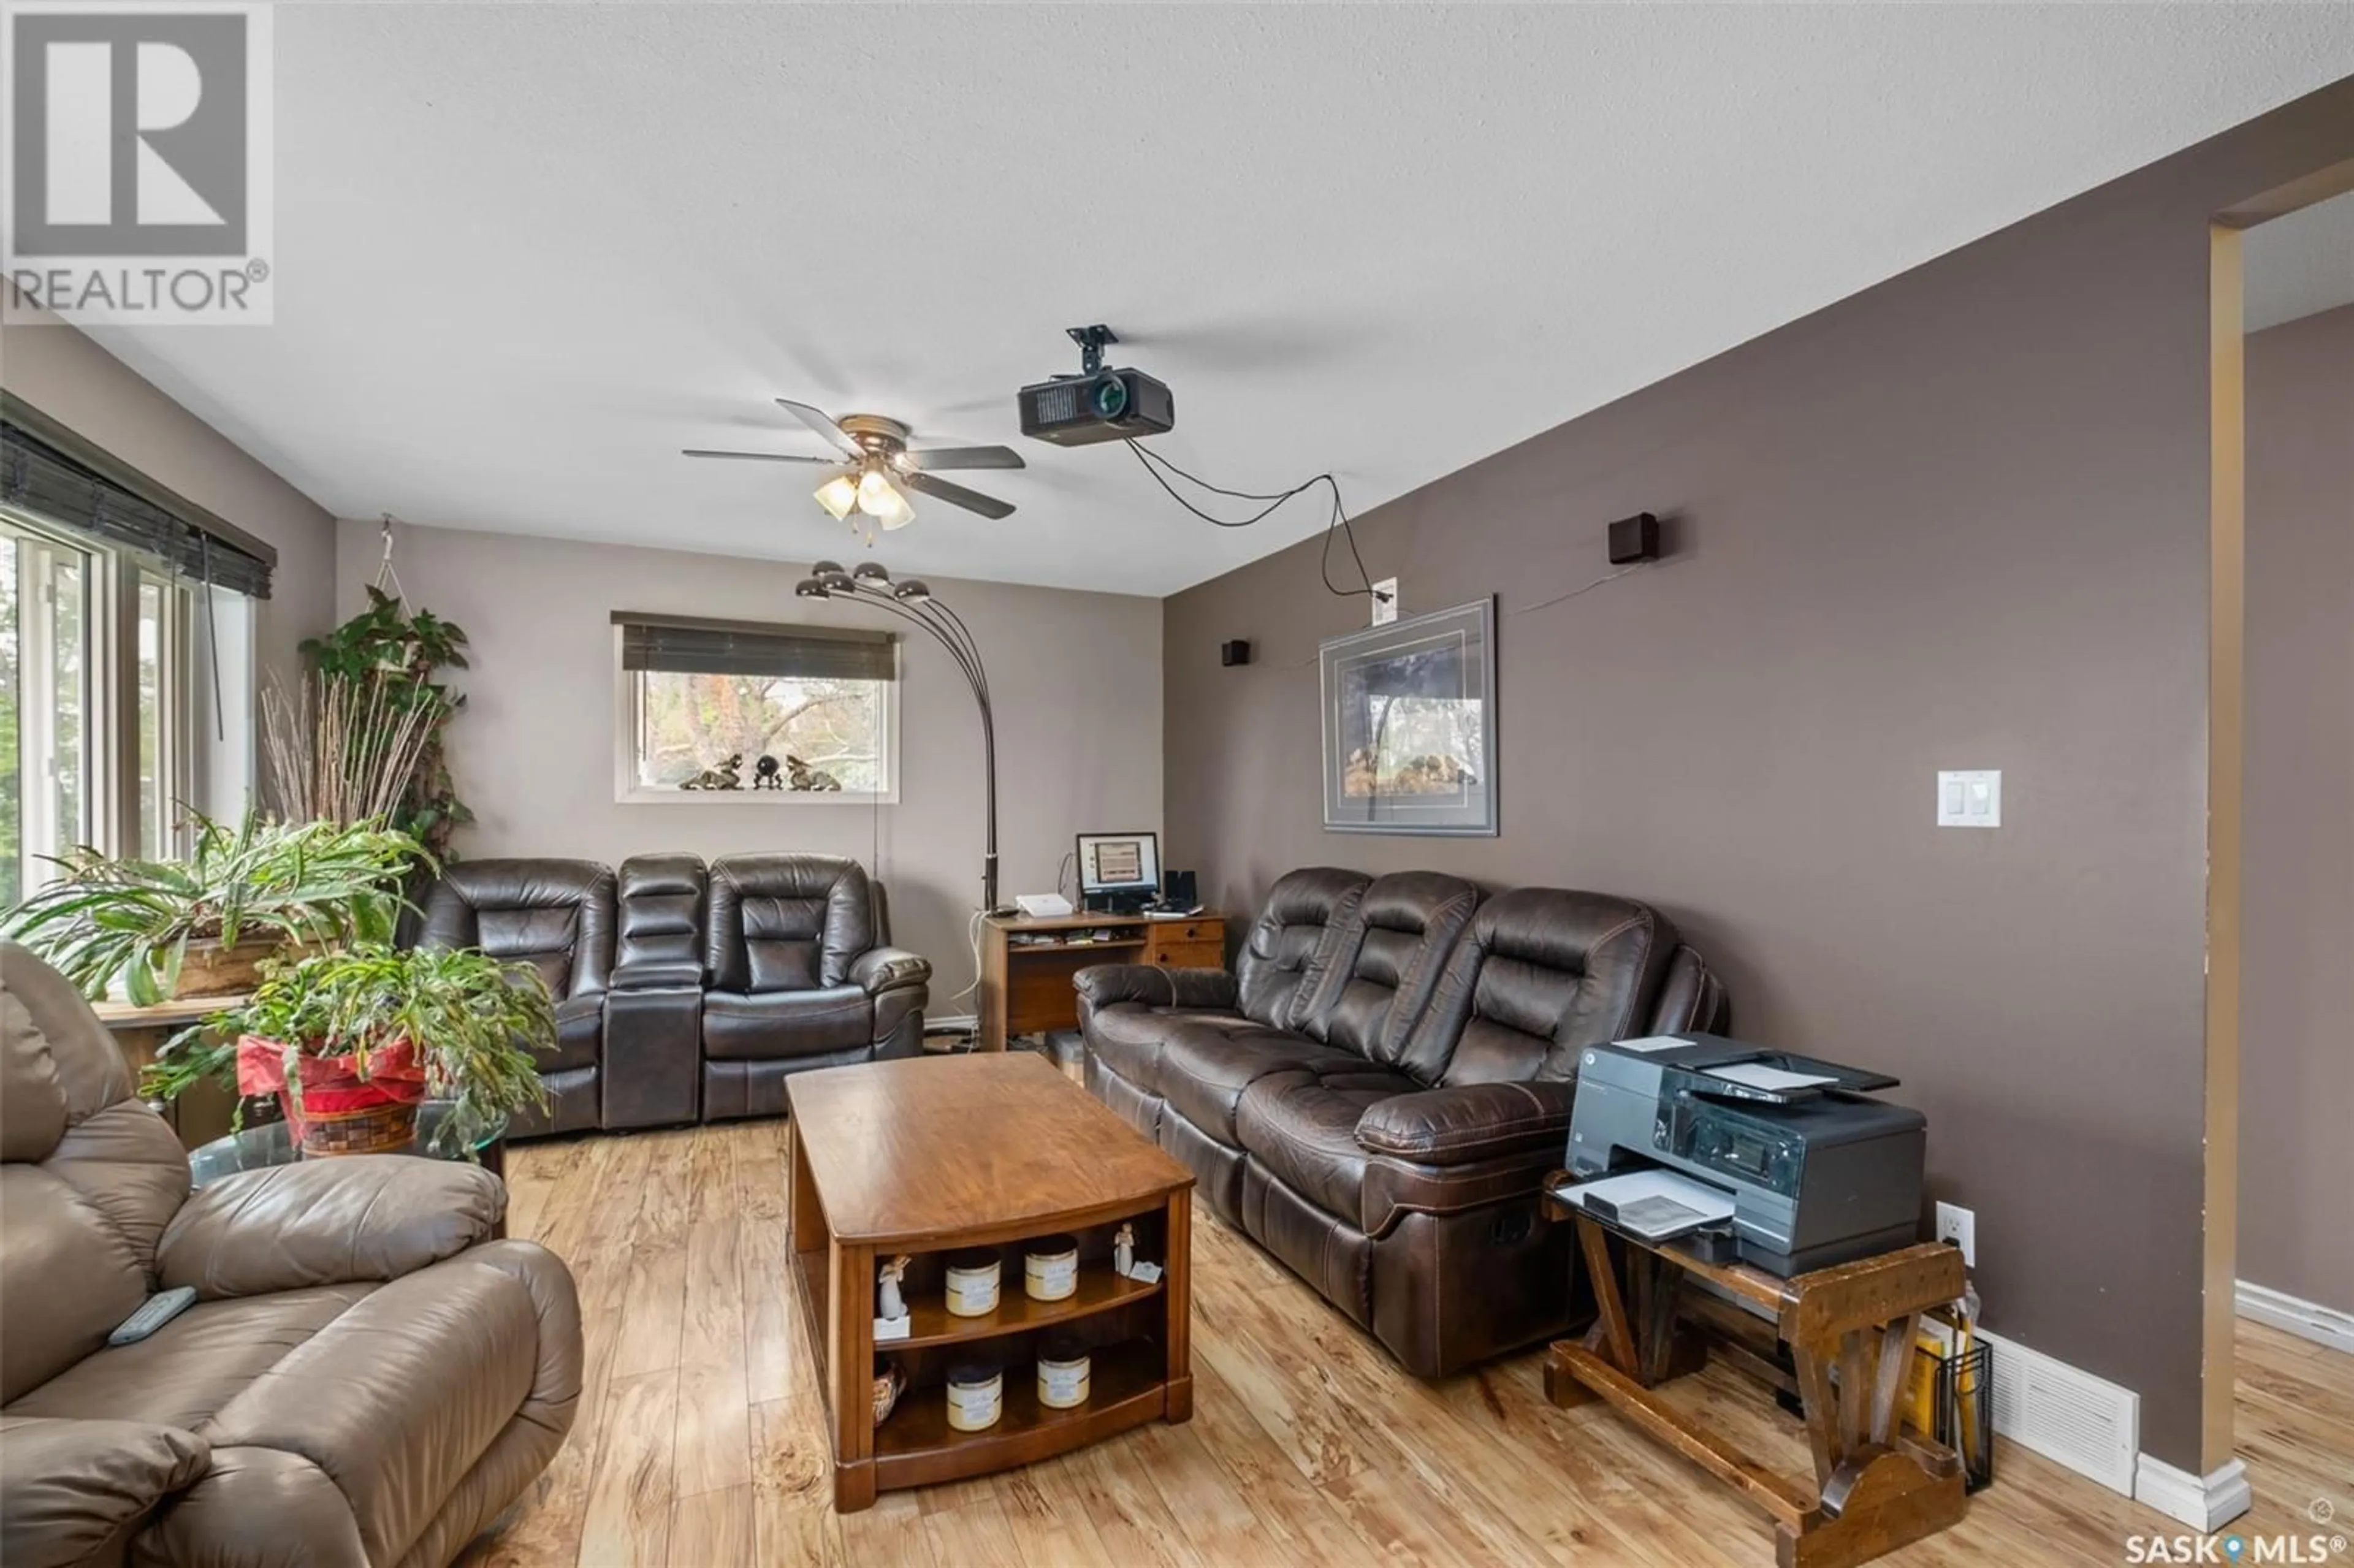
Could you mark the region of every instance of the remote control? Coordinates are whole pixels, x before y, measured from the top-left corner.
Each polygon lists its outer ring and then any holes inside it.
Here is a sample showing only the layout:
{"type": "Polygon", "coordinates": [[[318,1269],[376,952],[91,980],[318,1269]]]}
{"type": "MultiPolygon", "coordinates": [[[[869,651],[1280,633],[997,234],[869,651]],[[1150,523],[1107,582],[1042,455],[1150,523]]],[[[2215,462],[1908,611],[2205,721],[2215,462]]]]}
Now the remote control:
{"type": "Polygon", "coordinates": [[[122,1347],[144,1340],[196,1301],[197,1293],[194,1287],[184,1286],[162,1292],[151,1298],[112,1331],[108,1338],[109,1346],[122,1347]]]}

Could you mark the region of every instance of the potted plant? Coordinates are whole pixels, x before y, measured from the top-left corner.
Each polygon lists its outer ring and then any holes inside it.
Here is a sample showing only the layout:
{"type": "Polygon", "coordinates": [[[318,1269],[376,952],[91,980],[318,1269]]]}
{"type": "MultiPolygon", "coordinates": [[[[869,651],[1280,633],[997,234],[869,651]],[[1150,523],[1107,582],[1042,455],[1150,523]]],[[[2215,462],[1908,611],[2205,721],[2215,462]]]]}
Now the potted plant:
{"type": "Polygon", "coordinates": [[[547,1098],[535,1055],[556,1045],[554,1002],[537,970],[462,948],[395,948],[382,942],[364,942],[290,960],[272,960],[249,1000],[175,1036],[142,1076],[143,1094],[171,1098],[204,1078],[231,1082],[240,1097],[275,1095],[305,1155],[376,1152],[405,1148],[414,1138],[418,1105],[427,1097],[453,1101],[452,1118],[461,1126],[479,1127],[547,1098]]]}
{"type": "Polygon", "coordinates": [[[85,845],[51,859],[63,874],[0,917],[0,932],[32,948],[92,998],[103,997],[119,978],[126,997],[143,1007],[182,996],[226,995],[249,989],[260,961],[282,947],[390,938],[401,906],[400,883],[426,856],[416,838],[370,823],[279,822],[249,810],[234,828],[195,813],[192,852],[185,862],[117,858],[85,845]]]}
{"type": "Polygon", "coordinates": [[[367,608],[323,637],[304,640],[300,650],[313,662],[321,683],[318,747],[330,789],[375,788],[382,776],[394,789],[390,823],[416,836],[439,859],[450,859],[451,834],[473,816],[455,793],[443,733],[465,700],[436,676],[442,669],[466,670],[467,634],[461,628],[371,584],[367,608]]]}

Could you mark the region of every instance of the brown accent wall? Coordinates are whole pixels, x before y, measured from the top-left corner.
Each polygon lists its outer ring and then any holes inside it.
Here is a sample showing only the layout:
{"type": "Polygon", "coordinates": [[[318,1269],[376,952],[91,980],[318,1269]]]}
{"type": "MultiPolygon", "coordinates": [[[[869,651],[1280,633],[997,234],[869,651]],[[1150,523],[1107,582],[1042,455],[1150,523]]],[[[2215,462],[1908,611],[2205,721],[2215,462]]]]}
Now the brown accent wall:
{"type": "MultiPolygon", "coordinates": [[[[1446,867],[1495,886],[1537,882],[1626,892],[1660,903],[1727,974],[1744,1035],[1894,1071],[1930,1121],[1934,1190],[1978,1211],[1978,1277],[1991,1328],[2140,1392],[2143,1449],[2194,1472],[2200,1463],[2208,553],[2208,217],[2354,153],[2354,81],[2345,81],[1382,505],[1357,525],[1373,575],[1399,574],[1409,613],[1498,594],[1503,835],[1480,842],[1326,835],[1318,825],[1317,641],[1361,622],[1363,606],[1324,595],[1312,540],[1174,597],[1165,613],[1168,860],[1202,868],[1205,898],[1246,909],[1287,867],[1446,867]],[[1671,560],[1575,599],[1542,604],[1604,573],[1603,524],[1646,507],[1673,519],[1671,560]],[[1933,827],[1938,768],[2003,768],[2005,827],[1992,832],[1933,827]],[[1221,669],[1217,643],[1251,638],[1257,662],[1221,669]]],[[[1509,378],[1497,414],[1509,429],[1514,391],[1544,379],[1533,364],[1509,378]]],[[[1609,300],[1564,300],[1564,312],[1612,310],[1609,300]]]]}
{"type": "Polygon", "coordinates": [[[2354,305],[2253,334],[2247,341],[2247,743],[2242,1081],[2241,1278],[2344,1311],[2354,1312],[2354,1006],[2346,987],[2354,964],[2354,305]]]}

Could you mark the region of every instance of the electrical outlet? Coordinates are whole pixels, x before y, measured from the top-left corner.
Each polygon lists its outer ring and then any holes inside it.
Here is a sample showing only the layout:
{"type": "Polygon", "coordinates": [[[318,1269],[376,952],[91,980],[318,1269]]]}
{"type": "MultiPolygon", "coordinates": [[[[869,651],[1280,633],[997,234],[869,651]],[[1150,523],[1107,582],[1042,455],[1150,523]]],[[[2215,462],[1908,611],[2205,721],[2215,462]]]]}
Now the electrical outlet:
{"type": "Polygon", "coordinates": [[[1387,577],[1373,584],[1371,625],[1377,626],[1388,624],[1396,620],[1398,612],[1398,578],[1387,577]]]}
{"type": "Polygon", "coordinates": [[[1975,1215],[1972,1210],[1941,1201],[1935,1204],[1936,1240],[1956,1245],[1962,1253],[1966,1266],[1975,1267],[1975,1215]]]}

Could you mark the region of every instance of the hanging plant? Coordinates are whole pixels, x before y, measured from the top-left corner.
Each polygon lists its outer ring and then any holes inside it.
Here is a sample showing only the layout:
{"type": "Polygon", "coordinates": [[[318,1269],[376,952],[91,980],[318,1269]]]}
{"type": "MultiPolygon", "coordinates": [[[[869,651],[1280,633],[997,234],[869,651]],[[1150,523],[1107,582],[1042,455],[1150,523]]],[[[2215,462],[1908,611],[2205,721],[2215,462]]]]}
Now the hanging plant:
{"type": "MultiPolygon", "coordinates": [[[[448,861],[452,834],[473,815],[457,797],[447,760],[444,730],[465,700],[435,677],[443,669],[466,669],[467,635],[460,626],[421,609],[410,611],[401,598],[371,585],[367,608],[327,634],[301,643],[323,685],[343,688],[349,711],[389,731],[415,728],[423,736],[391,824],[418,840],[436,860],[448,861]]],[[[350,747],[354,754],[406,754],[409,746],[350,747]]]]}

